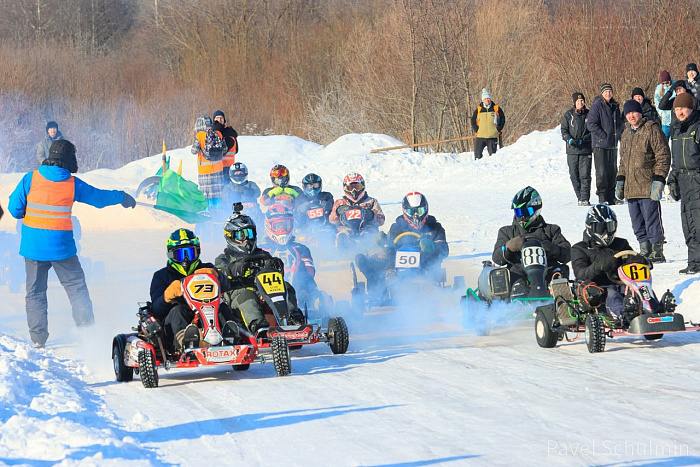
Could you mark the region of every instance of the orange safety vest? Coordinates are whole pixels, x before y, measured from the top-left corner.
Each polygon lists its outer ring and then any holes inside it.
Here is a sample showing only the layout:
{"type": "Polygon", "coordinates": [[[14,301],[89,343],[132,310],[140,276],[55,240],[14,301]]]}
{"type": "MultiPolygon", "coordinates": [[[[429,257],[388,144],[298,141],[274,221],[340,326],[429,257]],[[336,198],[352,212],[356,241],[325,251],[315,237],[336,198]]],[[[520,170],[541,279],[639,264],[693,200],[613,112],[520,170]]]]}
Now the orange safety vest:
{"type": "Polygon", "coordinates": [[[235,162],[235,157],[238,151],[237,139],[233,138],[234,143],[232,147],[228,149],[228,150],[224,156],[223,161],[223,167],[231,167],[235,162]]]}
{"type": "Polygon", "coordinates": [[[73,227],[71,218],[72,208],[75,198],[75,179],[72,175],[68,180],[57,182],[51,181],[42,176],[39,171],[35,170],[32,176],[32,181],[28,195],[25,216],[23,220],[24,225],[34,228],[47,230],[72,231],[73,227]]]}
{"type": "MultiPolygon", "coordinates": [[[[198,175],[208,175],[223,171],[223,160],[211,161],[206,158],[203,153],[203,149],[206,145],[206,131],[198,131],[196,137],[199,143],[200,149],[198,153],[198,175]]],[[[223,138],[219,131],[219,136],[223,138]]]]}

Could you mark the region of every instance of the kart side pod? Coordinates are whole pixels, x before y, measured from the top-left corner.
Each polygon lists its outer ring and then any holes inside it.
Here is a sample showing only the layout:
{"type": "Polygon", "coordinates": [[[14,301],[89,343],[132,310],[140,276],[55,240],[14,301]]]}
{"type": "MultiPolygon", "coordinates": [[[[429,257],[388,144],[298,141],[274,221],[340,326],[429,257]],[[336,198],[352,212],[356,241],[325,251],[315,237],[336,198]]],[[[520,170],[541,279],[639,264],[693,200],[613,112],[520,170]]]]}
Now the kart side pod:
{"type": "Polygon", "coordinates": [[[482,270],[478,280],[478,287],[480,295],[489,302],[495,299],[508,299],[510,291],[510,273],[507,267],[495,267],[491,261],[484,261],[482,270]]]}

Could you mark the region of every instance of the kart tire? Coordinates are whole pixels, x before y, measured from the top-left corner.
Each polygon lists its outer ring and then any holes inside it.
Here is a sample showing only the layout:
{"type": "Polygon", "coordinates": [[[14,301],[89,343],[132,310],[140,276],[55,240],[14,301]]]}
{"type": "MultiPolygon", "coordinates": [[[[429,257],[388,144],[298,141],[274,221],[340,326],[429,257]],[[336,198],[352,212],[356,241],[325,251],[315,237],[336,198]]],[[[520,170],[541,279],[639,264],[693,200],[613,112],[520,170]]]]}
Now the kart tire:
{"type": "Polygon", "coordinates": [[[559,340],[560,334],[553,331],[543,312],[538,310],[536,313],[535,326],[535,334],[538,345],[542,348],[554,348],[559,340]]]}
{"type": "Polygon", "coordinates": [[[133,380],[133,375],[134,369],[125,365],[124,360],[124,352],[126,345],[126,336],[123,334],[119,334],[113,339],[112,358],[116,381],[121,382],[128,382],[133,380]]]}
{"type": "Polygon", "coordinates": [[[236,365],[232,365],[233,370],[236,371],[246,371],[249,369],[250,365],[251,364],[240,364],[236,365]]]}
{"type": "Polygon", "coordinates": [[[603,352],[605,348],[606,340],[605,327],[602,318],[596,314],[588,314],[585,321],[585,330],[584,334],[588,350],[591,353],[596,353],[603,352]]]}
{"type": "Polygon", "coordinates": [[[651,341],[660,340],[663,336],[663,334],[646,334],[648,335],[644,335],[644,337],[646,340],[651,341]]]}
{"type": "Polygon", "coordinates": [[[349,344],[349,333],[347,325],[345,321],[342,317],[334,317],[329,320],[328,327],[328,342],[333,354],[346,354],[349,344]]]}
{"type": "Polygon", "coordinates": [[[273,362],[277,376],[287,376],[291,374],[291,360],[286,337],[282,336],[274,336],[271,341],[270,347],[272,354],[273,362]]]}
{"type": "Polygon", "coordinates": [[[138,359],[140,380],[145,388],[154,388],[158,387],[159,381],[158,371],[157,370],[152,352],[148,350],[139,351],[138,359]]]}

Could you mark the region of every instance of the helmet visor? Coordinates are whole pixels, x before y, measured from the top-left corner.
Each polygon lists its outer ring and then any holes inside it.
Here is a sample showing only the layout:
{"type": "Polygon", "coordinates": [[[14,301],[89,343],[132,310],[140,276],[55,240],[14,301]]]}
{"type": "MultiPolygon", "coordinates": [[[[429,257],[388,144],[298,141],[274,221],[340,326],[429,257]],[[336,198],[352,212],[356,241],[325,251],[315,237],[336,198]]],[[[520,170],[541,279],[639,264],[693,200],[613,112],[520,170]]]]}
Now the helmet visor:
{"type": "Polygon", "coordinates": [[[315,182],[313,183],[305,183],[304,185],[304,189],[307,190],[320,190],[321,188],[321,183],[319,182],[315,182]]]}
{"type": "Polygon", "coordinates": [[[534,207],[530,206],[526,207],[522,208],[518,207],[514,208],[514,212],[517,219],[528,218],[533,216],[536,210],[534,207]]]}
{"type": "Polygon", "coordinates": [[[350,193],[354,196],[356,196],[364,190],[364,184],[360,182],[353,182],[346,185],[345,190],[346,192],[350,193]]]}
{"type": "Polygon", "coordinates": [[[611,234],[615,234],[617,227],[617,222],[614,220],[610,220],[603,222],[595,222],[590,224],[591,231],[595,234],[601,235],[606,233],[611,234]]]}
{"type": "Polygon", "coordinates": [[[238,230],[233,232],[232,237],[235,241],[239,242],[243,241],[247,239],[252,241],[256,237],[254,229],[250,228],[246,228],[238,230]]]}
{"type": "Polygon", "coordinates": [[[236,183],[240,184],[246,181],[247,177],[247,173],[241,170],[235,170],[230,173],[230,177],[233,182],[236,183]]]}
{"type": "Polygon", "coordinates": [[[198,247],[189,245],[175,248],[169,251],[169,256],[171,260],[177,263],[194,262],[199,256],[199,251],[198,247]]]}
{"type": "Polygon", "coordinates": [[[414,218],[415,217],[421,218],[425,216],[427,213],[427,208],[423,206],[420,206],[416,207],[409,207],[405,209],[406,214],[410,217],[414,218]]]}

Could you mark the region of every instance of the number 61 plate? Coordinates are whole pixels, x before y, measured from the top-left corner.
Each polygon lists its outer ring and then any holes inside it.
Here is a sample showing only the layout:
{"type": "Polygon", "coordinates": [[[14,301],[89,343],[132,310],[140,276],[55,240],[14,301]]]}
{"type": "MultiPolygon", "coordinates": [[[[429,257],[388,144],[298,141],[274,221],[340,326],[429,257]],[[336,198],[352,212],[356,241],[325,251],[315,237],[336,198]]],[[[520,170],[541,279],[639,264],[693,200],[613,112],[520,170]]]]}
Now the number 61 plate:
{"type": "Polygon", "coordinates": [[[395,268],[420,268],[420,252],[406,251],[397,251],[395,259],[395,268]]]}

